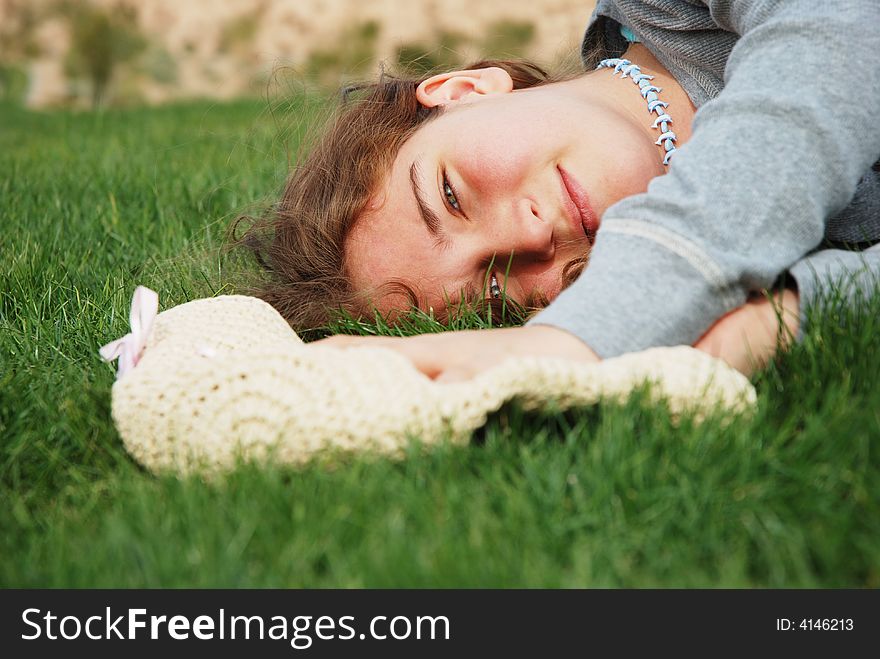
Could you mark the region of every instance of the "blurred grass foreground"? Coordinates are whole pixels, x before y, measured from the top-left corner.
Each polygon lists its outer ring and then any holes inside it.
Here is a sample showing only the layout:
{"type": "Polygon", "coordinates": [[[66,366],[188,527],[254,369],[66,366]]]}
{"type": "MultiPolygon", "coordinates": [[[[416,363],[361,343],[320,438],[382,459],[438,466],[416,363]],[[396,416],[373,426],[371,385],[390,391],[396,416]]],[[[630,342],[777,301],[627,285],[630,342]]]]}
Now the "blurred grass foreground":
{"type": "Polygon", "coordinates": [[[226,227],[235,214],[277,195],[302,128],[322,105],[302,95],[269,110],[264,102],[188,102],[151,109],[31,112],[5,103],[0,110],[0,440],[0,587],[572,587],[663,586],[879,587],[880,578],[880,388],[872,355],[880,354],[880,297],[814,320],[805,342],[754,378],[759,394],[759,410],[753,419],[673,427],[665,408],[639,398],[576,413],[530,415],[505,407],[468,446],[420,450],[416,443],[403,460],[352,457],[328,467],[318,463],[299,469],[245,465],[218,481],[151,476],[126,455],[109,416],[113,368],[98,359],[98,346],[127,332],[129,303],[135,284],[157,289],[163,309],[202,296],[235,292],[240,263],[219,253],[226,227]]]}

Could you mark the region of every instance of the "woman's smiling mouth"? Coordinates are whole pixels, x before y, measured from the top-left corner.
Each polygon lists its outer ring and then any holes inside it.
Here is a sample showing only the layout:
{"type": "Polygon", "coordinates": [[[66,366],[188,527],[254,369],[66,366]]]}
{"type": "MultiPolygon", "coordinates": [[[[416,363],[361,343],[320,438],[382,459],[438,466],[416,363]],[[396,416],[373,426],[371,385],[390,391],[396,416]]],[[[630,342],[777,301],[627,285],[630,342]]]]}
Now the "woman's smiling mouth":
{"type": "Polygon", "coordinates": [[[564,193],[563,199],[565,208],[574,226],[585,234],[591,245],[595,240],[596,233],[599,227],[599,221],[590,204],[589,198],[584,188],[561,166],[557,166],[561,179],[562,188],[564,193]]]}

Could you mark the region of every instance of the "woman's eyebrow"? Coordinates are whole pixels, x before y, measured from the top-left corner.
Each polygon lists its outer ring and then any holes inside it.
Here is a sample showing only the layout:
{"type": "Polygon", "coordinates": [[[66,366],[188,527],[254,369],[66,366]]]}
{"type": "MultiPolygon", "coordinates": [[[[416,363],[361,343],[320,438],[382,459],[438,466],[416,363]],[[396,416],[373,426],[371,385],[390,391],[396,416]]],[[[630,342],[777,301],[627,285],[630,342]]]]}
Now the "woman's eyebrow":
{"type": "Polygon", "coordinates": [[[414,160],[409,169],[409,176],[412,189],[421,217],[429,232],[435,239],[435,247],[444,248],[449,245],[449,239],[442,225],[438,216],[424,200],[424,194],[419,182],[420,177],[420,169],[417,162],[414,160]]]}

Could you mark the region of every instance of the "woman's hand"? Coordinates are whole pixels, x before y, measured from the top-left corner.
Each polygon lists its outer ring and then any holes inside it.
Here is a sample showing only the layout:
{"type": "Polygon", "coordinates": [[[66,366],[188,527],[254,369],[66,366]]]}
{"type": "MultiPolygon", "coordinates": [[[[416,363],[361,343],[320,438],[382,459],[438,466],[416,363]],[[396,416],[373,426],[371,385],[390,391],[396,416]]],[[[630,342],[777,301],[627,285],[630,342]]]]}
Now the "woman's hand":
{"type": "Polygon", "coordinates": [[[337,335],[323,339],[313,344],[334,347],[364,346],[390,348],[396,350],[411,360],[416,367],[427,376],[438,381],[448,382],[468,379],[512,357],[555,357],[575,361],[599,361],[599,357],[577,337],[563,330],[550,326],[534,326],[484,330],[471,330],[424,334],[408,337],[366,337],[337,335]]]}
{"type": "Polygon", "coordinates": [[[748,300],[746,304],[721,317],[693,346],[723,360],[730,365],[748,376],[766,365],[775,355],[778,349],[786,350],[797,335],[799,327],[799,297],[796,290],[787,288],[774,294],[771,301],[762,293],[756,294],[748,300]],[[784,327],[780,328],[780,314],[784,327]]]}

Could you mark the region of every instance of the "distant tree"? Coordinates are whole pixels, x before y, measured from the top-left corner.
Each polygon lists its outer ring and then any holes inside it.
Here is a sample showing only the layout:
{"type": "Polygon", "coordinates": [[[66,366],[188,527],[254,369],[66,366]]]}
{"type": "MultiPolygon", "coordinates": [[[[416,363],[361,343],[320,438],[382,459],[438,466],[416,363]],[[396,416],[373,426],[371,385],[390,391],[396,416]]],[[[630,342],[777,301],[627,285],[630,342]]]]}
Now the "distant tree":
{"type": "Polygon", "coordinates": [[[504,19],[491,24],[486,30],[483,46],[483,51],[486,56],[503,58],[512,57],[523,57],[527,55],[528,49],[533,42],[536,35],[536,28],[533,22],[509,20],[504,19]]]}
{"type": "Polygon", "coordinates": [[[67,75],[88,79],[91,86],[93,107],[98,107],[102,102],[108,86],[118,65],[133,60],[145,49],[147,43],[137,26],[137,10],[126,5],[119,5],[111,9],[104,9],[80,2],[67,4],[64,10],[70,22],[71,32],[71,43],[66,62],[67,75]]]}
{"type": "Polygon", "coordinates": [[[349,26],[336,41],[336,45],[331,48],[320,48],[310,53],[305,65],[306,73],[321,86],[336,87],[344,77],[361,75],[374,65],[376,57],[376,45],[382,26],[376,21],[366,21],[349,26]]]}

